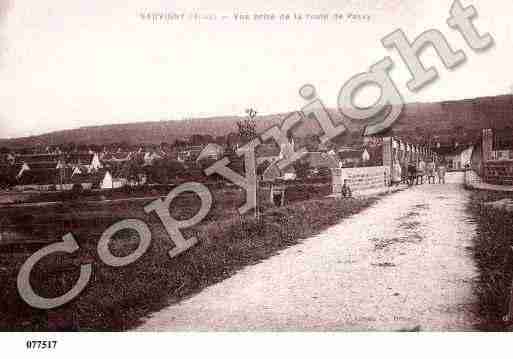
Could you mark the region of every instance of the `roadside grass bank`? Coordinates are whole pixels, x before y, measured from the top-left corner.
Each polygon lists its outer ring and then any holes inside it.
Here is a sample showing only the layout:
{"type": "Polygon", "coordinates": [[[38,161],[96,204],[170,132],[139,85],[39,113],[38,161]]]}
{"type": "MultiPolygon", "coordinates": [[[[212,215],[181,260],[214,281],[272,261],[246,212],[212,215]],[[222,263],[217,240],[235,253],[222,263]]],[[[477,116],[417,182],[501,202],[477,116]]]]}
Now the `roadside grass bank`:
{"type": "Polygon", "coordinates": [[[471,194],[471,200],[469,204],[469,209],[477,221],[477,233],[474,246],[474,255],[479,271],[479,279],[475,289],[479,300],[479,314],[482,320],[477,329],[488,331],[502,331],[512,329],[511,323],[503,322],[503,318],[508,312],[510,293],[513,276],[513,252],[511,248],[513,244],[513,213],[486,205],[487,202],[492,202],[506,198],[513,198],[513,194],[509,193],[474,190],[471,194]]]}
{"type": "MultiPolygon", "coordinates": [[[[257,263],[276,254],[281,250],[317,233],[366,208],[376,202],[377,197],[357,199],[338,199],[325,197],[328,188],[300,186],[290,192],[289,198],[296,198],[283,207],[276,208],[262,202],[260,220],[250,216],[242,218],[235,214],[234,205],[240,201],[226,192],[215,194],[231,203],[217,206],[212,216],[193,228],[183,231],[186,238],[194,234],[200,239],[198,244],[178,257],[170,258],[167,253],[173,245],[156,215],[149,216],[137,207],[116,207],[117,211],[93,209],[94,215],[76,213],[75,223],[79,228],[76,237],[81,249],[72,255],[53,254],[44,258],[34,267],[31,282],[35,291],[44,297],[56,297],[68,291],[78,278],[80,263],[92,262],[93,274],[87,287],[76,299],[62,307],[47,311],[31,308],[19,297],[16,287],[17,272],[26,259],[37,249],[20,247],[17,251],[0,253],[0,287],[2,291],[2,299],[0,303],[0,329],[8,331],[43,331],[55,329],[55,323],[63,323],[82,331],[112,331],[125,330],[136,327],[145,316],[192,295],[211,285],[229,277],[245,266],[257,263]],[[97,219],[106,216],[111,224],[114,219],[113,215],[123,218],[138,218],[146,220],[151,229],[152,239],[150,247],[144,255],[131,265],[117,268],[107,266],[99,260],[96,247],[102,231],[106,228],[105,222],[97,219]]],[[[125,230],[117,233],[109,248],[115,256],[124,256],[130,254],[138,247],[139,239],[135,232],[125,230]]],[[[187,211],[182,208],[175,218],[190,217],[200,203],[188,203],[187,211]]],[[[53,220],[47,213],[33,214],[33,221],[37,222],[53,220]]]]}

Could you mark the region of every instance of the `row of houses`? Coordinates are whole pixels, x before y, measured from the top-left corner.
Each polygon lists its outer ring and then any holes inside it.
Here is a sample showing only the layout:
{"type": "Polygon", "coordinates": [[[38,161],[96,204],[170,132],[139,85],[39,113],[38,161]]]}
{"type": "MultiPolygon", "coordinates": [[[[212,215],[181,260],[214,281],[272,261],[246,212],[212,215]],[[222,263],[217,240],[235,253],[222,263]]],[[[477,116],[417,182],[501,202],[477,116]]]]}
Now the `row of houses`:
{"type": "Polygon", "coordinates": [[[438,144],[434,151],[443,158],[446,165],[449,170],[456,170],[454,171],[462,170],[470,166],[475,147],[475,144],[461,144],[456,143],[449,145],[442,145],[438,144]]]}
{"type": "Polygon", "coordinates": [[[471,167],[486,183],[505,185],[513,185],[513,129],[509,128],[503,129],[483,129],[482,134],[481,141],[477,143],[472,154],[471,163],[471,167]]]}
{"type": "Polygon", "coordinates": [[[290,180],[295,179],[298,175],[296,168],[299,165],[304,166],[308,175],[313,176],[325,174],[331,176],[331,169],[349,167],[355,167],[365,165],[382,165],[382,151],[381,146],[370,148],[341,148],[322,151],[309,151],[297,161],[296,166],[291,165],[283,169],[279,169],[278,162],[294,151],[294,139],[287,145],[283,145],[278,152],[275,148],[272,157],[269,153],[261,157],[257,147],[257,164],[267,161],[268,164],[262,174],[262,180],[267,181],[272,181],[277,179],[290,180]]]}
{"type": "MultiPolygon", "coordinates": [[[[0,165],[0,174],[15,180],[11,184],[16,190],[33,190],[69,190],[78,185],[84,189],[98,188],[103,189],[119,188],[124,186],[145,184],[148,180],[146,168],[162,165],[162,161],[177,161],[188,165],[201,163],[203,161],[216,161],[228,154],[224,147],[214,143],[210,143],[203,146],[190,146],[171,152],[167,152],[160,149],[129,151],[119,149],[115,151],[72,153],[67,154],[59,151],[37,154],[7,154],[0,165]],[[128,175],[127,165],[137,163],[135,174],[128,175]]],[[[321,170],[337,167],[353,167],[368,163],[373,156],[374,161],[379,161],[380,150],[374,152],[367,148],[340,148],[336,150],[308,152],[302,161],[308,168],[310,174],[315,175],[319,174],[321,170]]],[[[275,171],[273,165],[294,149],[294,140],[288,147],[279,147],[275,144],[262,144],[256,148],[256,159],[260,174],[264,178],[287,177],[295,177],[295,170],[291,167],[288,174],[275,171]]]]}
{"type": "Polygon", "coordinates": [[[79,153],[66,153],[56,150],[50,152],[33,154],[21,154],[11,153],[7,154],[0,159],[0,174],[11,179],[11,185],[15,185],[15,188],[23,190],[29,189],[46,190],[54,188],[61,189],[69,189],[78,184],[87,189],[96,186],[100,188],[117,188],[129,184],[144,184],[147,178],[144,169],[139,172],[135,180],[129,178],[121,173],[125,165],[131,162],[139,164],[141,168],[152,165],[158,160],[166,158],[184,162],[192,161],[196,162],[206,159],[220,159],[223,154],[222,147],[215,144],[209,144],[205,146],[188,148],[181,151],[174,156],[170,153],[159,150],[145,151],[141,149],[137,151],[125,151],[121,149],[114,151],[104,151],[97,153],[90,151],[79,153]]]}
{"type": "Polygon", "coordinates": [[[115,188],[126,184],[121,181],[117,181],[113,176],[113,170],[110,165],[104,166],[97,153],[63,154],[54,153],[50,154],[46,153],[44,154],[16,155],[8,155],[6,161],[0,167],[0,175],[3,175],[4,181],[17,190],[38,190],[40,191],[58,189],[56,190],[70,190],[76,185],[80,185],[80,188],[89,189],[96,185],[102,188],[115,188]]]}
{"type": "Polygon", "coordinates": [[[483,129],[481,138],[477,141],[473,143],[461,144],[457,142],[449,145],[443,145],[437,144],[435,150],[439,155],[443,157],[449,169],[458,170],[462,170],[471,167],[479,173],[481,173],[485,162],[493,163],[494,162],[513,162],[513,129],[508,128],[504,129],[483,129]]]}

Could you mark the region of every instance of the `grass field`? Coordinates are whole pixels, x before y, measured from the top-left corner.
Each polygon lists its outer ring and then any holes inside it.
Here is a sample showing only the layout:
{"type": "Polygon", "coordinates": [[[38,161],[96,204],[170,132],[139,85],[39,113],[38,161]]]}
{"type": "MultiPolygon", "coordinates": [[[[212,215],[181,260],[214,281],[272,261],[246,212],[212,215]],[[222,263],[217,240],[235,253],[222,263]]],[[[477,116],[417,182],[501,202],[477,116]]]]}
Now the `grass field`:
{"type": "Polygon", "coordinates": [[[473,191],[471,195],[470,210],[477,220],[478,230],[474,248],[474,255],[480,274],[476,289],[479,301],[479,313],[482,320],[479,329],[490,331],[500,331],[512,328],[510,323],[506,323],[502,319],[507,312],[513,276],[513,252],[511,248],[513,244],[513,214],[508,212],[485,205],[486,202],[496,201],[505,198],[513,198],[513,194],[487,191],[473,191]]]}
{"type": "MultiPolygon", "coordinates": [[[[92,203],[85,205],[79,201],[71,201],[53,207],[0,209],[0,216],[6,218],[10,229],[16,236],[13,241],[0,247],[0,283],[2,291],[2,300],[0,304],[0,330],[49,330],[56,318],[74,322],[82,331],[103,330],[125,330],[136,326],[142,317],[193,294],[205,287],[229,277],[242,267],[256,263],[301,240],[363,209],[375,202],[376,198],[339,200],[325,197],[330,191],[330,185],[298,185],[287,189],[287,204],[282,208],[273,208],[266,200],[269,192],[261,190],[259,200],[262,214],[258,220],[252,216],[241,218],[235,209],[243,202],[244,193],[235,188],[221,188],[213,191],[214,203],[212,211],[203,222],[185,232],[187,238],[194,233],[199,239],[199,244],[177,257],[170,259],[167,253],[173,245],[158,218],[143,212],[144,203],[138,201],[112,204],[92,203]],[[31,282],[36,292],[42,296],[55,297],[68,291],[78,278],[78,264],[81,258],[91,258],[94,273],[87,287],[75,300],[64,306],[50,311],[33,309],[20,299],[16,287],[17,272],[26,259],[46,242],[56,242],[68,231],[73,233],[81,249],[72,255],[49,255],[39,262],[33,270],[31,282]],[[116,268],[107,266],[99,260],[96,249],[97,243],[104,230],[118,219],[139,218],[148,223],[152,233],[151,247],[139,260],[128,266],[116,268]]],[[[127,255],[137,248],[139,240],[135,232],[120,231],[112,243],[111,250],[116,256],[127,255]]],[[[174,218],[188,218],[197,212],[200,202],[194,195],[178,197],[170,210],[174,218]]]]}

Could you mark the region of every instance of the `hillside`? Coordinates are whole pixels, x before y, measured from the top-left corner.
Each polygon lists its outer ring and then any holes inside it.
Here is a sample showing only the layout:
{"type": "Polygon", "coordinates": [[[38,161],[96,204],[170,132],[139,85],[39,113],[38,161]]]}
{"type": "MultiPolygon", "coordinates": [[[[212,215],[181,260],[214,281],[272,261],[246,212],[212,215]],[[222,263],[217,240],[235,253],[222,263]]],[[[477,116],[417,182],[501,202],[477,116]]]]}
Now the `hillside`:
{"type": "MultiPolygon", "coordinates": [[[[402,115],[389,133],[417,142],[423,142],[430,139],[446,143],[456,139],[460,142],[468,142],[477,141],[483,127],[505,128],[513,125],[513,96],[509,95],[435,103],[414,103],[405,105],[402,115]]],[[[144,143],[151,144],[172,143],[177,139],[182,139],[196,134],[220,136],[237,131],[236,123],[241,117],[232,116],[195,119],[175,121],[143,122],[89,127],[53,132],[37,136],[12,139],[0,139],[0,147],[14,148],[53,145],[72,142],[79,144],[94,144],[101,145],[125,141],[132,145],[144,143]]],[[[280,122],[284,114],[257,117],[258,132],[260,132],[280,122]]],[[[315,121],[306,121],[294,134],[299,137],[319,132],[319,128],[315,121]]],[[[354,133],[343,137],[348,142],[356,142],[360,134],[354,133]]],[[[340,117],[338,111],[331,110],[335,120],[340,117]]]]}
{"type": "Polygon", "coordinates": [[[454,139],[461,143],[466,142],[474,142],[480,138],[482,128],[493,128],[502,129],[513,126],[513,95],[501,95],[499,96],[434,103],[418,103],[406,105],[400,117],[392,129],[391,134],[413,139],[417,142],[422,142],[430,137],[443,143],[448,143],[454,139]]]}

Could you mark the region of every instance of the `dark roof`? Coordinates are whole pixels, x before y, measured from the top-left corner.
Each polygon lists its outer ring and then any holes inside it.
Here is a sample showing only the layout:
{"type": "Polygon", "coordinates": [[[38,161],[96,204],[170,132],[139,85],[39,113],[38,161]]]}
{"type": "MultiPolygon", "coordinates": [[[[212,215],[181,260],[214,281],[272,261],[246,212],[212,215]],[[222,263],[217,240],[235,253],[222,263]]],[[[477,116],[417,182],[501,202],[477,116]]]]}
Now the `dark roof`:
{"type": "Polygon", "coordinates": [[[325,152],[308,152],[302,159],[306,160],[311,168],[337,168],[339,159],[336,155],[332,155],[325,152]]]}
{"type": "Polygon", "coordinates": [[[369,155],[371,161],[373,161],[382,160],[383,156],[383,147],[381,146],[369,146],[365,148],[367,151],[369,155]]]}
{"type": "Polygon", "coordinates": [[[282,170],[280,170],[277,164],[278,161],[275,161],[272,163],[264,170],[263,175],[263,180],[266,181],[273,181],[280,177],[284,176],[285,173],[296,173],[295,169],[294,169],[293,165],[288,166],[282,170]]]}
{"type": "Polygon", "coordinates": [[[60,158],[64,158],[64,156],[63,155],[51,154],[30,154],[26,155],[17,155],[16,157],[16,161],[17,163],[21,163],[25,162],[30,163],[49,162],[53,162],[57,163],[60,158]]]}
{"type": "Polygon", "coordinates": [[[196,158],[205,158],[209,156],[213,153],[216,155],[221,154],[221,156],[224,152],[224,147],[216,143],[208,143],[207,145],[203,146],[202,150],[197,154],[196,158]]]}
{"type": "Polygon", "coordinates": [[[94,154],[84,153],[73,153],[65,156],[67,162],[73,163],[77,163],[79,162],[83,164],[88,164],[92,161],[94,154]]]}
{"type": "Polygon", "coordinates": [[[199,156],[205,146],[185,146],[187,147],[182,147],[178,152],[179,154],[183,154],[187,152],[189,153],[191,158],[194,160],[199,156]]]}
{"type": "Polygon", "coordinates": [[[509,128],[505,129],[499,130],[494,130],[494,140],[493,149],[496,150],[508,150],[513,149],[513,130],[509,128]]]}
{"type": "Polygon", "coordinates": [[[30,168],[31,170],[46,169],[56,169],[58,162],[49,162],[45,161],[43,162],[27,162],[27,164],[30,168]]]}
{"type": "Polygon", "coordinates": [[[433,149],[433,151],[437,154],[441,156],[452,156],[457,155],[464,151],[469,146],[459,146],[455,147],[454,145],[440,145],[442,146],[433,149]]]}
{"type": "Polygon", "coordinates": [[[180,151],[197,151],[201,152],[205,145],[187,145],[189,146],[185,146],[181,148],[180,147],[180,151]]]}
{"type": "Polygon", "coordinates": [[[88,164],[91,162],[94,155],[93,154],[77,153],[73,153],[71,154],[62,155],[45,154],[41,154],[21,155],[16,157],[16,163],[19,164],[27,163],[31,169],[55,169],[59,161],[62,160],[66,163],[71,163],[75,164],[80,162],[82,164],[88,164]]]}
{"type": "Polygon", "coordinates": [[[277,145],[273,144],[262,144],[258,146],[257,146],[255,151],[256,155],[257,158],[262,157],[275,157],[279,155],[280,153],[280,149],[277,145]]]}
{"type": "Polygon", "coordinates": [[[36,170],[32,170],[24,171],[22,175],[19,179],[19,184],[25,185],[34,184],[53,184],[57,182],[58,176],[59,171],[55,169],[38,169],[36,170]]]}
{"type": "Polygon", "coordinates": [[[118,152],[114,153],[107,153],[101,158],[99,159],[102,161],[114,162],[118,162],[127,160],[130,154],[130,152],[118,152]]]}
{"type": "Polygon", "coordinates": [[[15,176],[19,173],[21,166],[20,166],[1,165],[0,166],[0,176],[15,176]]]}
{"type": "Polygon", "coordinates": [[[356,158],[361,159],[364,150],[363,149],[360,149],[356,150],[350,150],[342,151],[338,152],[338,157],[339,155],[340,159],[354,159],[356,158]]]}
{"type": "Polygon", "coordinates": [[[83,174],[73,175],[71,178],[70,182],[73,183],[91,183],[95,184],[96,183],[100,183],[103,179],[105,175],[105,172],[101,171],[103,172],[99,172],[91,174],[83,174]]]}

